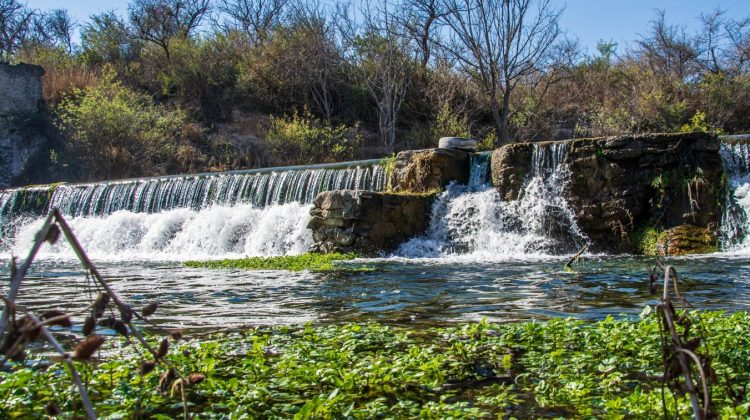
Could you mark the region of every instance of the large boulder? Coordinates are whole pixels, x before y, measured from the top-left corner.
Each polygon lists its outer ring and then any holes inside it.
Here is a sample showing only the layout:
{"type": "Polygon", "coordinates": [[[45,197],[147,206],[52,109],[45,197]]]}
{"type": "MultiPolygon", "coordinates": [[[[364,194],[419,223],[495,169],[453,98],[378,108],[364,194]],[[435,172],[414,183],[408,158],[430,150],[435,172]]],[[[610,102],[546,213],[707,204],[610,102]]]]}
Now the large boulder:
{"type": "Polygon", "coordinates": [[[400,152],[396,157],[395,165],[389,179],[389,190],[395,192],[422,193],[434,192],[441,189],[453,180],[462,183],[467,183],[469,179],[470,163],[469,153],[464,151],[438,148],[439,149],[430,149],[400,152]]]}
{"type": "Polygon", "coordinates": [[[423,233],[428,228],[431,205],[435,195],[410,195],[347,190],[321,192],[314,201],[314,206],[310,213],[312,217],[308,225],[313,233],[314,242],[313,250],[320,252],[354,252],[363,256],[376,256],[393,250],[401,243],[413,236],[423,233]]]}

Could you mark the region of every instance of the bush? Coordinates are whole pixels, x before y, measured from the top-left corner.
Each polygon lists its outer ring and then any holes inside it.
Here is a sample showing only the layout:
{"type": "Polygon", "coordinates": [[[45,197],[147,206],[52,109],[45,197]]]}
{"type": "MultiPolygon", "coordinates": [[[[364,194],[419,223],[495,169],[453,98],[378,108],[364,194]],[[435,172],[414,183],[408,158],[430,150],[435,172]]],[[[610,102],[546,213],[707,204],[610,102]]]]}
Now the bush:
{"type": "Polygon", "coordinates": [[[56,109],[59,127],[66,132],[68,149],[81,163],[88,178],[107,179],[163,173],[174,157],[182,131],[186,126],[186,116],[181,110],[168,110],[151,102],[149,96],[133,91],[116,81],[114,71],[106,69],[99,84],[82,89],[75,89],[65,97],[56,109]]]}
{"type": "Polygon", "coordinates": [[[301,114],[295,111],[291,116],[278,118],[271,117],[270,126],[266,134],[267,140],[270,144],[273,156],[278,163],[293,164],[301,164],[350,159],[361,141],[361,136],[357,126],[349,128],[343,124],[335,127],[326,125],[319,119],[313,116],[306,107],[301,114]]]}

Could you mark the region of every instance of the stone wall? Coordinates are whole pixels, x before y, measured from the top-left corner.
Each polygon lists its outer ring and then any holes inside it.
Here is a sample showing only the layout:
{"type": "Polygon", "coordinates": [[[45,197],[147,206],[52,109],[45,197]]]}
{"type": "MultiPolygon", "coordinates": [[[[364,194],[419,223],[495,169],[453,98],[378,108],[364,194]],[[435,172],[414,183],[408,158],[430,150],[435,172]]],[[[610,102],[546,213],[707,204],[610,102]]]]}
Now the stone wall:
{"type": "Polygon", "coordinates": [[[42,96],[42,77],[44,70],[38,66],[23,64],[16,65],[0,64],[0,188],[18,185],[33,179],[47,168],[40,168],[38,162],[48,160],[49,150],[49,137],[47,131],[49,127],[48,117],[45,111],[42,96]]]}
{"type": "Polygon", "coordinates": [[[438,148],[400,152],[397,156],[388,178],[388,192],[382,193],[367,191],[330,191],[319,194],[314,201],[314,207],[311,211],[312,218],[308,226],[312,230],[315,243],[312,250],[320,252],[353,252],[365,256],[375,256],[390,252],[403,242],[426,231],[428,227],[432,203],[437,194],[451,181],[468,183],[470,167],[469,152],[451,149],[438,148]]]}
{"type": "MultiPolygon", "coordinates": [[[[575,214],[580,228],[591,239],[593,251],[622,252],[639,252],[642,237],[657,232],[664,238],[661,253],[675,254],[709,251],[715,245],[724,187],[722,163],[719,151],[720,145],[716,136],[702,133],[656,134],[589,139],[570,140],[566,160],[570,170],[570,180],[566,188],[566,197],[575,214]]],[[[505,146],[495,151],[492,158],[492,176],[495,187],[504,199],[516,199],[521,190],[531,166],[532,145],[527,142],[505,146]]]]}
{"type": "Polygon", "coordinates": [[[353,252],[363,256],[375,256],[394,249],[402,242],[425,231],[428,227],[430,211],[434,195],[408,195],[362,191],[340,190],[320,193],[315,199],[308,227],[312,230],[315,243],[312,251],[325,252],[353,252]]]}

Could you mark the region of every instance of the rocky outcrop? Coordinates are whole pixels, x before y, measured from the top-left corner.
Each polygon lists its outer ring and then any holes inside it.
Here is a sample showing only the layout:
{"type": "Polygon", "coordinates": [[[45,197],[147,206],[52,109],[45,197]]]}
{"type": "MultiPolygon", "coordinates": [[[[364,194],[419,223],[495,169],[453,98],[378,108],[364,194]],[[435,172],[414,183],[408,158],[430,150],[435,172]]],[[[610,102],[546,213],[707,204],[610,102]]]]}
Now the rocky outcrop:
{"type": "Polygon", "coordinates": [[[389,190],[395,192],[422,193],[434,192],[441,189],[453,180],[462,183],[468,183],[470,167],[469,153],[464,151],[438,148],[439,149],[430,149],[400,152],[396,157],[395,165],[389,179],[389,190]]]}
{"type": "Polygon", "coordinates": [[[504,146],[494,151],[491,158],[491,171],[492,181],[501,196],[504,200],[516,200],[526,181],[531,168],[532,150],[532,143],[516,143],[504,146]]]}
{"type": "Polygon", "coordinates": [[[320,193],[315,199],[308,228],[312,230],[315,243],[312,250],[320,252],[354,252],[363,256],[374,256],[391,250],[410,237],[423,233],[428,226],[431,206],[434,195],[412,195],[381,193],[365,191],[339,190],[320,193]]]}
{"type": "Polygon", "coordinates": [[[35,180],[46,168],[39,163],[49,159],[50,140],[47,132],[49,125],[48,117],[43,107],[41,78],[45,71],[39,66],[22,64],[16,65],[0,64],[0,188],[16,185],[35,180]]]}
{"type": "MultiPolygon", "coordinates": [[[[566,197],[575,214],[578,225],[592,242],[592,251],[631,252],[642,248],[636,241],[641,237],[638,233],[646,229],[656,229],[671,232],[672,249],[680,248],[680,237],[695,230],[686,228],[673,229],[688,225],[702,230],[701,243],[714,242],[723,196],[722,162],[719,153],[720,144],[716,136],[704,133],[656,134],[573,140],[569,141],[566,162],[570,170],[570,179],[566,189],[566,197]]],[[[492,176],[494,185],[505,199],[516,199],[531,167],[531,144],[515,144],[502,147],[493,153],[492,176]]]]}

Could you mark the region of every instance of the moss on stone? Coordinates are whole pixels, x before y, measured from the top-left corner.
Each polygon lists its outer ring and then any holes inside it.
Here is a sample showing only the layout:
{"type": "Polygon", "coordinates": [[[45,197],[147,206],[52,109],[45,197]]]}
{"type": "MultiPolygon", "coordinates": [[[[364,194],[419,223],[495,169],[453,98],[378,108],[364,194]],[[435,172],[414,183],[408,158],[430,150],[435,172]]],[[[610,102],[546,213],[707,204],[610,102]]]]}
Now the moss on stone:
{"type": "Polygon", "coordinates": [[[667,230],[654,227],[645,227],[638,230],[631,235],[631,244],[634,250],[640,254],[650,256],[675,256],[712,253],[718,251],[716,234],[709,228],[698,227],[693,225],[684,224],[667,230]]]}

